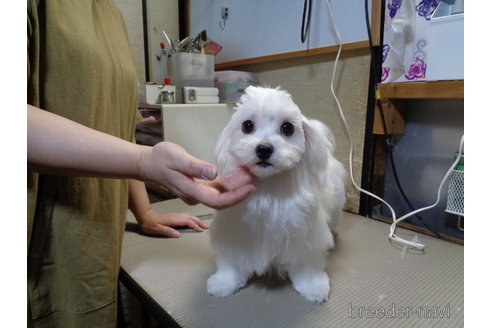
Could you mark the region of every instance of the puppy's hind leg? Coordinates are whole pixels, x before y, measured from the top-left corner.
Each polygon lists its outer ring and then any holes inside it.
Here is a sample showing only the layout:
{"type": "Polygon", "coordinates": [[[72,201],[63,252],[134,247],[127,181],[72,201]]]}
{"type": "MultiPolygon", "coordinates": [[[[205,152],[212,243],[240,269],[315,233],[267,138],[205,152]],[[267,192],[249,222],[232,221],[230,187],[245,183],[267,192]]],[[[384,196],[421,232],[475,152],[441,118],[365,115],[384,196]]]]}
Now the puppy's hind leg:
{"type": "MultiPolygon", "coordinates": [[[[333,239],[336,239],[338,235],[338,226],[340,215],[338,213],[334,215],[329,219],[328,224],[330,231],[333,237],[333,239]]],[[[328,248],[332,248],[334,247],[334,243],[333,246],[328,248]]]]}
{"type": "Polygon", "coordinates": [[[241,288],[245,286],[250,275],[250,273],[242,272],[231,265],[222,261],[217,261],[217,266],[218,268],[216,273],[209,277],[207,284],[207,290],[210,295],[218,297],[227,297],[231,295],[241,288]]]}

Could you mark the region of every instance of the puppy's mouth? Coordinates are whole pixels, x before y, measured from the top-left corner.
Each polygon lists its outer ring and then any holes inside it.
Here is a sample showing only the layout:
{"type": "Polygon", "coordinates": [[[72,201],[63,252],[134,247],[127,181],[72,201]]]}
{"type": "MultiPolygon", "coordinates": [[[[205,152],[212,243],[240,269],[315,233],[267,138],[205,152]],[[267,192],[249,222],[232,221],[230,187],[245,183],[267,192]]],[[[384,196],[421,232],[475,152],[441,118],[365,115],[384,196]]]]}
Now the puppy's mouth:
{"type": "Polygon", "coordinates": [[[266,168],[274,165],[272,165],[272,164],[266,161],[260,161],[256,163],[256,165],[262,168],[266,168]]]}

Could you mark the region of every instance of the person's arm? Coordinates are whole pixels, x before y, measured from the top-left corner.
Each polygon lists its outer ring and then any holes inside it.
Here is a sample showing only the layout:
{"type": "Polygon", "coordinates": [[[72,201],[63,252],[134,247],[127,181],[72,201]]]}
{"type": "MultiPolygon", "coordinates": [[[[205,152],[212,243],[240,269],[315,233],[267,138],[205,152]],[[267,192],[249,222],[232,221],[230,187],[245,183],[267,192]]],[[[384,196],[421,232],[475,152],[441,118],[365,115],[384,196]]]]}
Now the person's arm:
{"type": "Polygon", "coordinates": [[[214,208],[223,208],[239,202],[255,189],[251,182],[255,179],[247,169],[240,168],[228,176],[216,177],[217,171],[215,167],[190,155],[181,147],[175,144],[163,142],[151,147],[134,144],[104,133],[94,130],[62,117],[28,105],[27,146],[27,158],[29,167],[36,171],[51,174],[62,175],[133,179],[156,182],[166,186],[179,197],[189,204],[201,203],[214,208]]]}
{"type": "Polygon", "coordinates": [[[27,158],[29,166],[35,170],[43,173],[61,175],[118,178],[131,178],[142,179],[139,175],[139,160],[143,157],[144,148],[110,135],[94,130],[70,120],[32,106],[28,105],[27,146],[27,158]]]}
{"type": "MultiPolygon", "coordinates": [[[[178,227],[186,226],[191,228],[198,232],[202,232],[209,227],[198,218],[187,213],[162,213],[154,210],[151,206],[148,194],[144,182],[138,180],[130,179],[129,182],[129,208],[135,216],[141,230],[145,233],[151,235],[163,235],[163,236],[176,238],[180,237],[180,233],[172,227],[178,227]]],[[[137,143],[134,139],[132,143],[137,143]]]]}
{"type": "Polygon", "coordinates": [[[181,234],[171,227],[185,226],[189,227],[198,232],[202,232],[209,227],[208,225],[193,215],[186,213],[161,213],[154,210],[151,206],[144,182],[136,180],[129,180],[129,207],[137,220],[142,231],[147,234],[152,235],[161,235],[169,237],[178,238],[181,234]]]}

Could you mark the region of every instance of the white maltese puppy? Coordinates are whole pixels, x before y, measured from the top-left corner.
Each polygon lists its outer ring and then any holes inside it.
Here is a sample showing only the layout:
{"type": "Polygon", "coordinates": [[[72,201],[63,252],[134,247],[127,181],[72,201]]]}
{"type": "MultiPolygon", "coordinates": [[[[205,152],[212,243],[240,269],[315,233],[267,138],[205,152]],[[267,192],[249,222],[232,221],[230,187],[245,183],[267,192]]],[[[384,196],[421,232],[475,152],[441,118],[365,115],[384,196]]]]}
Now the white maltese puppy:
{"type": "Polygon", "coordinates": [[[345,168],[333,157],[334,138],[329,129],[321,122],[305,118],[288,93],[277,88],[248,87],[236,107],[236,111],[219,138],[216,151],[220,174],[227,174],[239,166],[246,166],[256,177],[256,191],[244,201],[232,207],[218,211],[210,229],[211,245],[217,256],[217,272],[207,280],[208,294],[226,298],[245,285],[253,274],[261,275],[271,269],[275,269],[280,274],[289,276],[295,289],[308,300],[319,303],[327,300],[330,289],[328,276],[325,271],[327,250],[334,247],[335,226],[345,204],[345,168]]]}

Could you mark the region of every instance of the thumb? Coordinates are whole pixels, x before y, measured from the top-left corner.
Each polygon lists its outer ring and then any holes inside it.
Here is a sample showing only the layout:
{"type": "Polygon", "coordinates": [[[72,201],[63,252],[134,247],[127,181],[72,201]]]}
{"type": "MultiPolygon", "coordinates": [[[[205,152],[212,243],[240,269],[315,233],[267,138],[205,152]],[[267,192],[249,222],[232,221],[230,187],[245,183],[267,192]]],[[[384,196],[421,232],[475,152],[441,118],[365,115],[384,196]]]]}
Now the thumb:
{"type": "Polygon", "coordinates": [[[202,160],[196,158],[191,155],[183,149],[181,150],[183,151],[176,155],[173,165],[172,169],[173,169],[186,175],[204,179],[208,180],[212,180],[216,178],[217,174],[217,169],[212,165],[202,160]]]}

